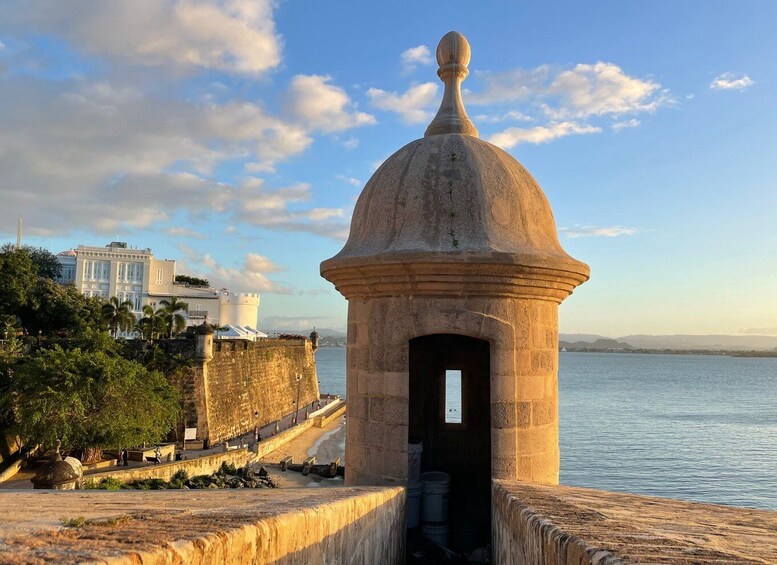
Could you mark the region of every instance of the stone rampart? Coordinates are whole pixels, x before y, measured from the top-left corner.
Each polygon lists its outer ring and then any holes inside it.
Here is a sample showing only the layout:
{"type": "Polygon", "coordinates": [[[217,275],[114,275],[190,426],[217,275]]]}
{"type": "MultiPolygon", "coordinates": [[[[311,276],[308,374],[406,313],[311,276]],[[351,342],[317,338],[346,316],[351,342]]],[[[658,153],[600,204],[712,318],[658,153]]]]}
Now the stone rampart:
{"type": "Polygon", "coordinates": [[[320,399],[314,357],[310,342],[306,340],[264,340],[253,342],[237,340],[215,342],[213,348],[213,358],[202,365],[203,386],[197,392],[206,405],[207,422],[203,431],[207,431],[207,436],[198,433],[198,439],[208,438],[211,445],[240,435],[279,419],[295,410],[298,396],[301,420],[305,407],[320,399]]]}
{"type": "Polygon", "coordinates": [[[749,509],[571,487],[531,485],[512,481],[494,481],[492,507],[493,563],[505,565],[539,564],[612,565],[626,563],[708,564],[713,563],[774,563],[777,555],[777,512],[749,509]]]}
{"type": "Polygon", "coordinates": [[[245,448],[240,448],[230,451],[184,460],[160,464],[151,464],[144,467],[125,468],[119,467],[112,470],[88,475],[84,478],[85,482],[98,482],[102,479],[110,477],[123,483],[154,478],[169,480],[176,472],[183,470],[187,472],[189,476],[205,475],[215,473],[224,462],[239,468],[247,465],[255,457],[245,448]]]}
{"type": "Polygon", "coordinates": [[[266,563],[289,564],[305,563],[404,564],[405,497],[403,488],[354,487],[321,489],[254,489],[199,491],[178,490],[137,492],[71,491],[10,492],[3,495],[7,510],[0,517],[0,560],[4,563],[153,563],[159,565],[177,563],[266,563]],[[62,528],[63,519],[82,522],[81,528],[62,528]]]}
{"type": "MultiPolygon", "coordinates": [[[[243,340],[215,340],[204,355],[195,352],[196,340],[179,340],[189,348],[184,350],[186,355],[194,357],[193,367],[176,375],[174,383],[180,390],[185,423],[186,427],[197,427],[197,440],[205,440],[214,445],[249,432],[255,428],[271,423],[294,411],[299,396],[300,420],[304,417],[305,410],[320,398],[314,357],[310,340],[268,340],[254,342],[243,340]]],[[[179,428],[179,437],[183,430],[179,428]]]]}

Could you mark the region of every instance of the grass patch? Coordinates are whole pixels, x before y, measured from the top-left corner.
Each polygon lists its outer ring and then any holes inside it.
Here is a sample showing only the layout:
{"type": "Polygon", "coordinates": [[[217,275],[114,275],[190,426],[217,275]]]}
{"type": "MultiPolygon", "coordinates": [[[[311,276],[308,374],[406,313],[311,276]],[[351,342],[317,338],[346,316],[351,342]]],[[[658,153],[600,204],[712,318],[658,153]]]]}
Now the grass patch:
{"type": "Polygon", "coordinates": [[[69,518],[61,517],[60,521],[63,526],[67,528],[79,528],[85,525],[87,521],[83,516],[73,518],[69,518]]]}

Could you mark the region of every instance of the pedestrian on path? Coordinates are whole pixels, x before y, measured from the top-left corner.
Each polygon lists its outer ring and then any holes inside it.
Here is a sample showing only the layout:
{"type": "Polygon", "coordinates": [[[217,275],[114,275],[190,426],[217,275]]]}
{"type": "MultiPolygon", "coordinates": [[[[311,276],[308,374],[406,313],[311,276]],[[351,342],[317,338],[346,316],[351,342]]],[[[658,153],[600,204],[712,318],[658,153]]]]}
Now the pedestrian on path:
{"type": "Polygon", "coordinates": [[[122,453],[123,465],[125,467],[129,466],[128,465],[128,451],[127,449],[123,449],[122,453]]]}

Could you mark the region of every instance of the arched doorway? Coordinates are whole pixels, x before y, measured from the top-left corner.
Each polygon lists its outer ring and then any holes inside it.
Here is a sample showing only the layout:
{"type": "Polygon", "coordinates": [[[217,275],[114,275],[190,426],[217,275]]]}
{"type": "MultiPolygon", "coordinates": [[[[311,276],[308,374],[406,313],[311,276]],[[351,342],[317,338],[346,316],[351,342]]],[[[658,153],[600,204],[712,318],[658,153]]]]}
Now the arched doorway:
{"type": "Polygon", "coordinates": [[[409,438],[411,442],[423,440],[421,471],[443,471],[451,476],[448,504],[449,545],[454,549],[468,551],[490,543],[491,483],[490,360],[490,345],[488,341],[455,334],[436,334],[411,339],[409,346],[409,438]]]}

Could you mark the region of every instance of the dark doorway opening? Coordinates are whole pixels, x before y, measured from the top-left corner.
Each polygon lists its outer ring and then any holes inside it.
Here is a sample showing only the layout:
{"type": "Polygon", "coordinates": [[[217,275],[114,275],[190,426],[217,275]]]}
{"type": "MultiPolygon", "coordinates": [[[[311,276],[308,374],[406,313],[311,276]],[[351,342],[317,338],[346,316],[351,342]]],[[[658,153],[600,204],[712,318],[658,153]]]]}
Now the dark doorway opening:
{"type": "Polygon", "coordinates": [[[448,499],[448,514],[449,546],[454,550],[467,552],[490,543],[491,485],[490,384],[490,345],[488,341],[454,334],[436,334],[409,340],[409,437],[411,442],[423,441],[421,471],[443,471],[451,476],[448,499]]]}

